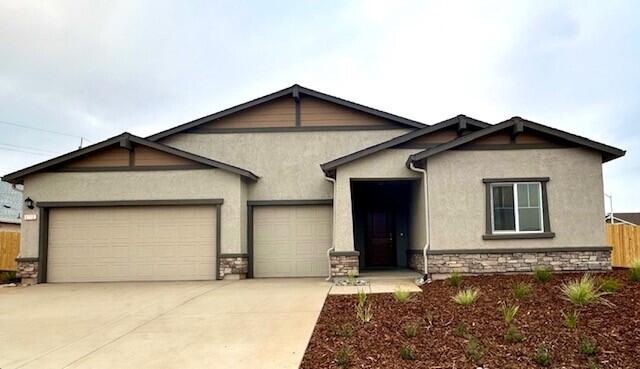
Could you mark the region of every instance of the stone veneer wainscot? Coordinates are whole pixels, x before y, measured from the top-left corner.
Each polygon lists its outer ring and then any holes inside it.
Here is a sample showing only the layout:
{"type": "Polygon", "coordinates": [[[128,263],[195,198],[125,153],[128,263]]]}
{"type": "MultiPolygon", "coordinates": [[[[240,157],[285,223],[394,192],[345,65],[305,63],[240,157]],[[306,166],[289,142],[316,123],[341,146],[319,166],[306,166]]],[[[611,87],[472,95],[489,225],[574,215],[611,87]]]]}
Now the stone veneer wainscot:
{"type": "MultiPolygon", "coordinates": [[[[446,251],[430,250],[428,256],[429,272],[436,274],[446,274],[454,272],[479,274],[484,273],[531,272],[538,268],[545,268],[555,271],[602,271],[611,269],[611,247],[602,247],[551,249],[495,250],[474,250],[446,251]]],[[[409,254],[409,267],[418,271],[423,272],[424,262],[421,249],[409,254]]]]}

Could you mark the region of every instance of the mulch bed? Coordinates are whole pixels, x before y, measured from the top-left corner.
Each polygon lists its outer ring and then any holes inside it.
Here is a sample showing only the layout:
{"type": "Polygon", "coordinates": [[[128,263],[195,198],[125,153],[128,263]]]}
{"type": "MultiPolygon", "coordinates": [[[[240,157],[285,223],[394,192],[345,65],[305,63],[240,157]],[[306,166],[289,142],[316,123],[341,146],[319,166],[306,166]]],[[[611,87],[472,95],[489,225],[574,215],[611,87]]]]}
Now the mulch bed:
{"type": "Polygon", "coordinates": [[[552,357],[551,368],[640,368],[640,284],[629,281],[625,270],[616,270],[597,275],[615,277],[621,282],[622,290],[606,297],[615,307],[597,304],[581,308],[577,328],[571,330],[565,327],[563,313],[574,311],[574,306],[562,298],[559,288],[563,281],[580,278],[582,273],[554,274],[552,280],[545,284],[535,282],[531,275],[510,275],[465,277],[460,288],[480,288],[481,294],[475,304],[468,306],[457,305],[451,299],[458,289],[448,285],[447,281],[436,281],[423,287],[423,293],[414,295],[411,301],[403,304],[396,302],[391,294],[378,294],[368,295],[373,307],[373,320],[366,324],[359,321],[355,313],[356,296],[328,296],[301,364],[302,369],[342,368],[336,361],[336,353],[343,345],[350,348],[348,368],[430,368],[434,369],[483,367],[495,369],[540,367],[531,359],[539,346],[547,347],[552,357]],[[504,339],[506,327],[501,310],[502,303],[519,305],[520,309],[515,319],[515,324],[524,336],[524,341],[517,343],[506,343],[504,339]],[[484,353],[483,359],[476,363],[465,356],[468,338],[454,335],[455,328],[461,321],[465,323],[468,332],[480,340],[484,353]],[[516,282],[530,282],[534,288],[532,295],[519,301],[513,297],[512,288],[516,282]],[[589,357],[577,351],[582,336],[587,336],[597,342],[597,355],[589,357]],[[415,360],[403,360],[399,353],[402,345],[409,345],[415,350],[415,360]],[[418,328],[416,337],[405,338],[403,327],[408,323],[416,324],[418,328]],[[348,338],[335,332],[346,323],[354,328],[353,335],[348,338]],[[431,326],[426,319],[429,314],[433,317],[431,326]]]}

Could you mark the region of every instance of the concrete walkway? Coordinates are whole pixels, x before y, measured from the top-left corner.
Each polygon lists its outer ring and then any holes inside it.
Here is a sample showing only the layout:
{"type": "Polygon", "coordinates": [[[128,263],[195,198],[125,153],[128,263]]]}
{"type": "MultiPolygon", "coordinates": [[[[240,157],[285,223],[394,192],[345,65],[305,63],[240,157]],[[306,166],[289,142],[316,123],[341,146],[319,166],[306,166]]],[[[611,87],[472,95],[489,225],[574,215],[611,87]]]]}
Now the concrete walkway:
{"type": "Polygon", "coordinates": [[[238,368],[298,368],[320,311],[331,284],[319,279],[256,279],[239,281],[58,284],[46,284],[25,288],[4,288],[0,290],[0,369],[27,368],[40,369],[53,368],[121,369],[130,368],[238,368]]]}

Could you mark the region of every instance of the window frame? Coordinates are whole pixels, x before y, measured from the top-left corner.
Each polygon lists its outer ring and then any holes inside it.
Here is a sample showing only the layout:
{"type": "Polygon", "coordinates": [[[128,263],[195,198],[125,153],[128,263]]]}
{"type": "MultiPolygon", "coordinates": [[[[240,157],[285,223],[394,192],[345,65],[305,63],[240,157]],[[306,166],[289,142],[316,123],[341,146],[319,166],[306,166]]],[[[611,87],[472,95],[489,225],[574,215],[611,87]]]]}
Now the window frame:
{"type": "Polygon", "coordinates": [[[498,182],[489,184],[491,189],[490,193],[491,197],[491,222],[492,226],[491,230],[493,234],[532,233],[540,233],[544,232],[544,210],[542,204],[542,182],[498,182]],[[539,186],[538,201],[540,212],[539,220],[540,228],[539,230],[527,231],[520,230],[519,195],[518,185],[531,185],[531,184],[539,186]],[[495,217],[493,197],[495,187],[510,187],[513,189],[513,198],[514,220],[515,230],[495,230],[495,217]]]}
{"type": "Polygon", "coordinates": [[[537,177],[535,178],[487,178],[483,179],[486,189],[486,229],[482,239],[488,240],[497,239],[515,239],[538,238],[552,238],[556,235],[551,231],[546,187],[549,177],[537,177]],[[518,200],[518,184],[539,184],[540,220],[541,230],[531,231],[520,231],[518,200]],[[513,202],[514,212],[515,230],[494,230],[493,188],[497,186],[507,186],[512,185],[512,189],[514,198],[513,202]]]}

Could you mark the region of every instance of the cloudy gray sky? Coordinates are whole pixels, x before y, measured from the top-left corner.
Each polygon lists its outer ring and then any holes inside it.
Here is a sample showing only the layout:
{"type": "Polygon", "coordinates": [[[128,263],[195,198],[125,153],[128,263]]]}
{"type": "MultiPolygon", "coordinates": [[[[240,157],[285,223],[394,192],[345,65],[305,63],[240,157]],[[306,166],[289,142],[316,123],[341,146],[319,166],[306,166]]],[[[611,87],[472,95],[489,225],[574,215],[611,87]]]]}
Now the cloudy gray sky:
{"type": "Polygon", "coordinates": [[[125,131],[144,136],[297,83],[429,124],[462,113],[493,123],[517,115],[627,150],[627,156],[604,165],[605,191],[613,195],[615,210],[640,211],[640,138],[640,2],[594,1],[470,2],[382,1],[254,1],[0,1],[0,173],[4,174],[78,147],[80,135],[93,143],[125,131]],[[71,137],[22,128],[5,122],[65,133],[71,137]]]}

